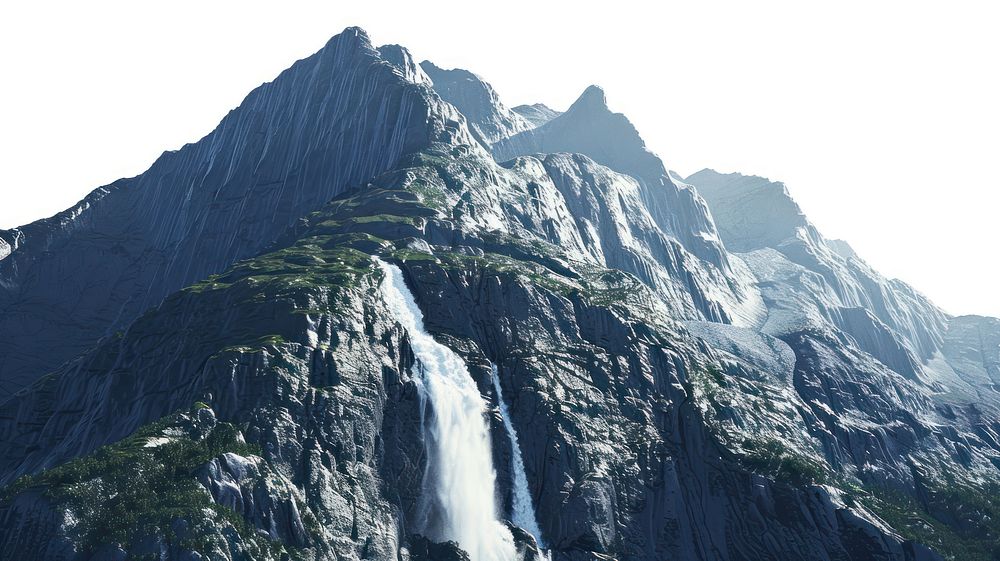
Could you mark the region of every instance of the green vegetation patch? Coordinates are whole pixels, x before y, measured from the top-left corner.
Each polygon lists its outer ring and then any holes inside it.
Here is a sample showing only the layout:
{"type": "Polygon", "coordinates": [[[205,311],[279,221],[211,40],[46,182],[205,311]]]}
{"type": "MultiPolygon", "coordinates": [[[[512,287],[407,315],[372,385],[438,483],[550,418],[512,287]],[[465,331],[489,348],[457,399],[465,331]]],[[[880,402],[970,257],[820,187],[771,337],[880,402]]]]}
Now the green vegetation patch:
{"type": "Polygon", "coordinates": [[[588,301],[595,305],[606,307],[626,304],[645,294],[646,287],[639,279],[628,273],[619,270],[609,269],[595,269],[584,273],[582,281],[588,301]]]}
{"type": "Polygon", "coordinates": [[[252,286],[259,296],[271,298],[290,291],[295,292],[302,288],[340,288],[354,285],[360,277],[369,273],[371,269],[370,255],[347,245],[355,238],[345,239],[325,237],[309,237],[298,241],[295,245],[256,257],[239,263],[225,273],[213,276],[186,289],[187,292],[203,292],[229,289],[235,286],[245,287],[252,286]]]}
{"type": "Polygon", "coordinates": [[[391,257],[404,262],[425,261],[436,261],[437,259],[434,255],[420,251],[408,248],[394,250],[390,254],[391,257]]]}
{"type": "Polygon", "coordinates": [[[91,454],[37,474],[20,478],[0,492],[0,504],[7,504],[24,491],[37,489],[58,508],[67,509],[77,521],[70,536],[86,551],[92,551],[103,544],[116,543],[126,546],[146,537],[156,536],[187,549],[204,552],[209,546],[208,537],[216,532],[217,525],[227,520],[232,524],[247,545],[259,555],[277,557],[283,546],[260,537],[240,515],[213,502],[209,493],[195,479],[196,470],[210,460],[227,452],[247,456],[260,454],[259,447],[243,442],[239,429],[229,423],[219,423],[200,439],[195,419],[198,409],[208,408],[207,404],[197,403],[189,413],[178,413],[142,427],[126,439],[100,448],[91,454]],[[171,526],[178,518],[190,524],[183,536],[176,536],[171,526]]]}
{"type": "Polygon", "coordinates": [[[451,210],[452,201],[446,195],[443,189],[434,181],[424,177],[422,174],[408,182],[406,188],[416,194],[424,205],[443,213],[451,210]]]}
{"type": "Polygon", "coordinates": [[[751,470],[778,481],[789,483],[794,485],[815,484],[825,483],[828,479],[828,472],[820,462],[811,459],[789,448],[779,440],[770,438],[760,440],[747,438],[741,445],[745,453],[741,460],[751,470]]]}
{"type": "Polygon", "coordinates": [[[443,267],[466,271],[479,269],[488,271],[497,275],[511,275],[525,278],[534,284],[550,291],[568,297],[580,288],[576,283],[557,274],[545,267],[536,263],[517,259],[497,253],[486,253],[481,256],[469,255],[452,252],[443,252],[436,255],[443,267]]]}
{"type": "Polygon", "coordinates": [[[403,223],[413,225],[419,227],[420,221],[417,217],[388,214],[379,214],[375,215],[353,217],[352,220],[356,223],[362,224],[367,223],[381,222],[398,223],[403,223]]]}
{"type": "Polygon", "coordinates": [[[971,484],[950,481],[928,490],[929,501],[927,507],[905,495],[869,487],[852,497],[884,521],[903,537],[929,546],[947,559],[957,561],[994,561],[1000,558],[1000,485],[993,483],[974,488],[971,484]]]}

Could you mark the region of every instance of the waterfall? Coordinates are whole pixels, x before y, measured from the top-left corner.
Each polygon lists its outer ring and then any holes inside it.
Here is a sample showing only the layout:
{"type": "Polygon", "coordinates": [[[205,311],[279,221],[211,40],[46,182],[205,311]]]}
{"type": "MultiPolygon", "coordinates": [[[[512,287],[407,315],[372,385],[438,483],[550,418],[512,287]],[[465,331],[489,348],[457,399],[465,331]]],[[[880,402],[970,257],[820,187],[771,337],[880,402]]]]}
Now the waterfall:
{"type": "Polygon", "coordinates": [[[516,550],[510,530],[498,518],[495,486],[496,474],[493,467],[489,426],[485,416],[487,407],[463,360],[451,349],[437,342],[425,331],[422,314],[404,281],[399,268],[375,258],[385,275],[380,289],[395,320],[406,329],[420,371],[416,381],[423,408],[422,424],[427,464],[419,509],[422,514],[417,530],[434,541],[455,541],[468,553],[473,561],[512,561],[516,559],[516,550]]]}
{"type": "Polygon", "coordinates": [[[521,452],[516,431],[511,422],[508,407],[503,397],[496,365],[492,365],[492,381],[496,394],[501,413],[503,424],[510,442],[512,452],[511,465],[513,480],[513,493],[511,521],[531,534],[535,539],[540,551],[545,549],[529,489],[521,452]]]}

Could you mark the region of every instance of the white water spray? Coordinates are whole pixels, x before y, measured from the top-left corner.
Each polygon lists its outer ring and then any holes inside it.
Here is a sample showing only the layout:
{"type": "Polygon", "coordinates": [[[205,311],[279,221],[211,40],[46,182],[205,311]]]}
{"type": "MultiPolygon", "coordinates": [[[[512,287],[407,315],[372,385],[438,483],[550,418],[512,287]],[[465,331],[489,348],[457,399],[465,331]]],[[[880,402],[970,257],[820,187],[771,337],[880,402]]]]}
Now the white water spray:
{"type": "Polygon", "coordinates": [[[512,561],[516,559],[516,550],[510,530],[498,520],[495,487],[496,474],[493,468],[489,427],[485,417],[486,405],[463,360],[452,350],[434,340],[424,329],[422,314],[397,267],[375,258],[385,275],[381,288],[384,298],[395,319],[406,329],[420,372],[417,384],[422,402],[430,407],[430,415],[423,415],[422,427],[428,462],[420,508],[425,517],[419,530],[434,541],[454,540],[468,553],[473,561],[512,561]]]}
{"type": "Polygon", "coordinates": [[[539,549],[544,551],[545,547],[529,489],[522,456],[516,431],[511,422],[508,407],[503,397],[496,365],[492,365],[492,381],[496,394],[501,413],[503,424],[510,442],[512,452],[511,463],[513,479],[512,522],[527,531],[534,537],[539,549]]]}

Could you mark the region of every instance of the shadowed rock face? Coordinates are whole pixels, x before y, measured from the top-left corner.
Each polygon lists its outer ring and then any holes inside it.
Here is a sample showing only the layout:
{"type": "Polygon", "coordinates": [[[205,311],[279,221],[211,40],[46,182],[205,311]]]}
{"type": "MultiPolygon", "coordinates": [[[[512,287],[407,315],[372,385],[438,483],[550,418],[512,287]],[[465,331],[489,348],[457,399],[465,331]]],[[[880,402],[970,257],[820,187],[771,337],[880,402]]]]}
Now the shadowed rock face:
{"type": "MultiPolygon", "coordinates": [[[[240,264],[228,272],[176,294],[134,324],[121,340],[109,341],[0,409],[0,436],[12,445],[2,468],[7,480],[94,454],[96,447],[121,439],[165,415],[202,399],[211,407],[212,418],[236,427],[257,453],[225,451],[192,471],[212,507],[234,511],[284,549],[299,548],[313,558],[388,558],[404,542],[416,553],[440,547],[406,533],[414,524],[423,471],[420,410],[407,334],[393,323],[376,287],[380,276],[365,251],[376,251],[401,265],[425,315],[427,328],[464,357],[483,393],[498,405],[490,390],[490,362],[498,364],[544,534],[559,559],[595,559],[596,554],[625,559],[715,559],[721,551],[728,556],[784,559],[878,547],[888,559],[908,559],[901,543],[829,492],[799,480],[800,488],[754,475],[726,448],[705,418],[704,362],[720,359],[671,322],[648,288],[613,270],[578,264],[560,274],[539,264],[546,255],[528,252],[515,259],[501,252],[505,243],[470,236],[471,229],[445,229],[452,218],[431,212],[410,190],[419,177],[412,166],[404,174],[387,176],[368,192],[337,201],[312,219],[289,246],[240,264]],[[403,229],[390,216],[420,217],[431,246],[414,243],[415,224],[403,229]],[[21,432],[19,427],[41,424],[45,430],[21,432]],[[786,519],[779,512],[804,513],[786,519]]],[[[67,503],[44,506],[23,494],[0,514],[0,536],[24,535],[15,545],[58,535],[72,552],[87,551],[67,529],[35,512],[59,512],[67,503]]],[[[203,536],[222,558],[236,558],[232,551],[256,546],[258,537],[220,522],[203,536]]],[[[510,497],[509,442],[494,416],[493,440],[503,495],[510,497]]],[[[179,559],[185,546],[166,536],[152,538],[179,559]]],[[[725,374],[750,383],[762,375],[749,366],[725,374]]],[[[200,501],[173,516],[199,521],[200,501]]],[[[138,552],[148,538],[136,534],[122,551],[138,552]]],[[[58,501],[65,501],[61,484],[42,479],[58,501]]]]}
{"type": "MultiPolygon", "coordinates": [[[[503,422],[514,427],[542,537],[555,561],[792,559],[913,561],[990,558],[997,550],[1000,463],[999,320],[978,317],[948,318],[902,283],[881,278],[844,245],[824,241],[780,188],[782,216],[753,221],[725,208],[729,182],[705,189],[727,247],[705,236],[716,228],[707,207],[691,188],[670,180],[624,118],[608,111],[598,90],[590,90],[568,111],[518,133],[489,116],[509,115],[486,84],[465,71],[429,72],[398,45],[373,49],[359,30],[351,29],[252,95],[204,140],[163,158],[145,175],[101,189],[61,216],[1,235],[3,287],[24,313],[66,303],[45,291],[44,274],[75,262],[83,280],[126,270],[165,295],[94,328],[88,349],[73,356],[0,406],[0,558],[78,561],[146,556],[187,561],[202,559],[469,559],[459,543],[434,543],[417,534],[426,464],[417,364],[408,335],[387,310],[373,256],[398,264],[433,336],[462,357],[486,402],[503,519],[512,504],[511,443],[503,422]],[[153,249],[121,265],[110,227],[140,248],[167,240],[164,271],[185,270],[170,282],[158,278],[153,249]],[[523,154],[496,158],[484,149],[486,133],[509,136],[493,144],[538,143],[523,154]],[[495,364],[509,419],[502,419],[490,367],[495,364]],[[283,176],[280,189],[261,178],[283,176]],[[147,224],[132,216],[166,217],[147,224]]],[[[524,561],[544,558],[529,532],[510,526],[524,561]]],[[[111,302],[129,302],[136,285],[116,283],[100,288],[111,302]]],[[[86,324],[92,317],[82,309],[64,317],[86,324]]]]}

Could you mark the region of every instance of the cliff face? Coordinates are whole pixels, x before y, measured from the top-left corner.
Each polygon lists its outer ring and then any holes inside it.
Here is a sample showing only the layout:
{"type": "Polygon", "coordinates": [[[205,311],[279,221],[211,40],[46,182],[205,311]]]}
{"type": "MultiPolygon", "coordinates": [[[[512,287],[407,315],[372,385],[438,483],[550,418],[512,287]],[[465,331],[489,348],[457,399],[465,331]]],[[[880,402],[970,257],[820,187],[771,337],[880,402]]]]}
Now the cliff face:
{"type": "MultiPolygon", "coordinates": [[[[3,235],[10,253],[0,264],[9,294],[45,295],[17,301],[23,313],[54,305],[43,276],[75,259],[82,279],[123,270],[164,293],[68,342],[87,351],[59,347],[67,360],[0,405],[0,557],[24,559],[471,559],[458,542],[435,543],[422,536],[421,499],[428,471],[423,420],[432,414],[420,391],[424,369],[379,287],[385,279],[373,256],[400,266],[430,334],[461,356],[486,402],[502,520],[513,520],[512,426],[542,538],[555,560],[768,559],[886,560],[989,559],[996,551],[1000,443],[997,401],[1000,329],[991,318],[948,318],[907,286],[877,275],[844,245],[822,239],[783,190],[749,185],[703,174],[687,179],[705,193],[670,179],[628,123],[591,90],[566,113],[519,121],[474,74],[452,71],[444,78],[397,46],[374,48],[352,28],[254,94],[207,138],[161,160],[147,174],[97,191],[74,211],[3,235]],[[132,265],[119,264],[107,227],[134,233],[132,244],[187,239],[199,252],[173,244],[166,265],[132,255],[132,265]],[[156,266],[185,273],[172,280],[151,279],[156,266]],[[507,406],[501,409],[491,376],[493,366],[507,406]],[[278,189],[256,175],[285,178],[278,189]],[[778,212],[761,220],[744,214],[778,212]]],[[[531,532],[508,522],[521,560],[542,558],[531,532]]],[[[115,303],[138,298],[114,283],[100,293],[115,303]]]]}
{"type": "MultiPolygon", "coordinates": [[[[247,550],[262,558],[288,551],[318,558],[387,558],[410,539],[422,475],[420,408],[405,333],[394,325],[375,287],[380,278],[367,253],[378,253],[401,264],[416,294],[429,329],[464,356],[484,394],[497,406],[489,386],[489,363],[497,365],[520,441],[544,536],[560,559],[591,559],[595,553],[629,559],[734,557],[753,554],[774,559],[876,546],[903,560],[906,546],[820,488],[801,490],[756,474],[726,448],[705,415],[719,357],[687,334],[656,294],[635,277],[582,260],[546,267],[555,245],[518,248],[518,240],[501,233],[483,240],[471,222],[461,229],[462,216],[443,215],[435,200],[463,196],[476,186],[458,182],[422,183],[422,174],[448,177],[453,165],[434,152],[311,217],[291,245],[246,262],[175,295],[134,323],[121,339],[109,341],[3,407],[1,433],[11,452],[3,468],[9,482],[19,474],[38,474],[19,485],[46,496],[44,503],[20,493],[4,514],[4,538],[18,555],[56,535],[62,537],[66,558],[90,555],[89,542],[72,539],[78,533],[99,541],[101,517],[78,514],[69,526],[55,514],[67,508],[88,481],[48,475],[39,469],[103,455],[98,447],[121,439],[199,401],[211,408],[193,412],[235,428],[250,448],[222,449],[206,463],[191,466],[194,501],[164,520],[195,520],[190,541],[164,538],[162,528],[125,531],[119,548],[134,555],[150,547],[179,556],[191,549],[232,559],[247,550]],[[219,507],[234,510],[248,521],[250,532],[226,520],[219,507]],[[776,512],[793,507],[808,514],[777,525],[776,512]],[[765,527],[776,538],[773,543],[758,536],[765,527]],[[152,370],[164,374],[147,378],[136,373],[152,370]],[[774,511],[759,513],[761,499],[774,511]]],[[[717,366],[736,383],[752,384],[767,373],[733,365],[717,366]]],[[[202,437],[188,428],[180,435],[161,430],[131,449],[165,438],[169,447],[202,437]]],[[[494,417],[495,457],[509,458],[509,447],[494,417]]],[[[511,493],[506,461],[497,461],[503,494],[511,493]]],[[[144,515],[154,520],[165,515],[154,509],[144,515]]]]}

